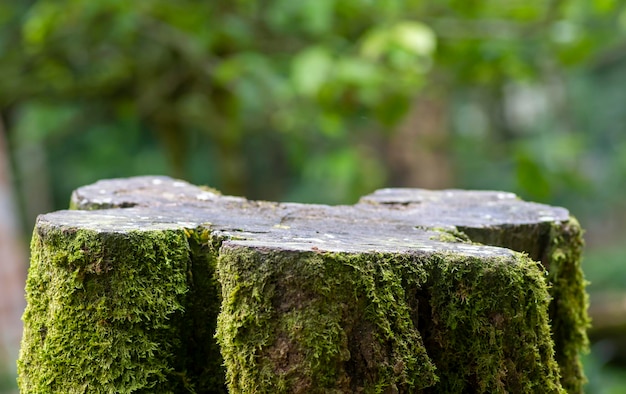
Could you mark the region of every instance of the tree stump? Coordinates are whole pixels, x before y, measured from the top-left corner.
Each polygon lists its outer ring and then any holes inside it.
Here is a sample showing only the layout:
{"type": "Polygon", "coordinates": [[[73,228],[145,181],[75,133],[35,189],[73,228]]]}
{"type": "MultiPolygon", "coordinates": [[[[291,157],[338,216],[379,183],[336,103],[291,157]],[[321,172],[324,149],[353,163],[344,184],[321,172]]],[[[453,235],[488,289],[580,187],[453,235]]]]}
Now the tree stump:
{"type": "Polygon", "coordinates": [[[578,355],[586,347],[587,303],[580,263],[581,228],[565,209],[521,201],[511,193],[481,191],[398,189],[381,189],[350,207],[250,201],[162,176],[101,181],[74,191],[70,209],[39,216],[33,233],[31,263],[26,288],[28,304],[23,318],[25,326],[19,362],[19,383],[22,393],[146,392],[171,393],[350,393],[581,392],[584,381],[578,355]]]}

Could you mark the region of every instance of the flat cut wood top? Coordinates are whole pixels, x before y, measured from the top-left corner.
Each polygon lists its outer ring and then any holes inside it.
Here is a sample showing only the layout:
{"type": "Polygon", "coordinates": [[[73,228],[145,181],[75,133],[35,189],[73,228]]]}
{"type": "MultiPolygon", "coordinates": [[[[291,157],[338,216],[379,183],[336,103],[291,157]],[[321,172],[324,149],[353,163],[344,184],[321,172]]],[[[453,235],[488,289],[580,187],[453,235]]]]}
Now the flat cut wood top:
{"type": "MultiPolygon", "coordinates": [[[[71,206],[78,210],[60,211],[40,216],[37,228],[56,227],[73,227],[105,232],[120,232],[208,227],[215,235],[224,237],[229,243],[269,248],[357,253],[364,252],[388,252],[413,253],[454,252],[467,255],[486,256],[492,255],[511,256],[512,252],[507,249],[470,243],[456,236],[455,230],[506,231],[529,231],[534,227],[543,228],[551,223],[568,220],[569,214],[566,209],[522,201],[512,193],[485,191],[402,189],[382,189],[364,197],[354,206],[329,206],[325,205],[252,201],[240,197],[224,196],[211,189],[195,186],[183,181],[160,176],[144,176],[131,178],[104,180],[79,188],[72,194],[71,206]]],[[[490,244],[519,250],[520,248],[496,240],[490,244]]]]}

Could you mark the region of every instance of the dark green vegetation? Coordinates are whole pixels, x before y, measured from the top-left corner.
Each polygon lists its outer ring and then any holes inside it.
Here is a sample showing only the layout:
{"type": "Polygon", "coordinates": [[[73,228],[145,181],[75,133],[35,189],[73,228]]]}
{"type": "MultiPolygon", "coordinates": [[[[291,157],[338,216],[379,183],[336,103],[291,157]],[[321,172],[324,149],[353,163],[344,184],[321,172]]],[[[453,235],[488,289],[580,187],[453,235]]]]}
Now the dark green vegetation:
{"type": "MultiPolygon", "coordinates": [[[[588,203],[593,198],[616,201],[615,191],[624,189],[624,145],[618,125],[625,119],[619,110],[622,68],[619,49],[623,4],[608,0],[529,1],[501,4],[495,1],[411,0],[384,3],[361,0],[308,0],[297,8],[288,1],[275,0],[260,4],[249,1],[150,1],[139,4],[108,0],[84,2],[4,0],[0,27],[0,111],[11,141],[17,176],[27,198],[34,199],[31,184],[54,184],[49,196],[57,209],[64,207],[69,193],[78,186],[105,178],[153,173],[173,175],[200,184],[213,185],[226,193],[259,199],[335,203],[346,203],[389,183],[398,186],[484,188],[511,190],[527,198],[569,207],[585,214],[612,205],[588,203]],[[38,151],[41,163],[29,159],[38,151]]],[[[46,209],[31,207],[30,220],[46,209]]]]}
{"type": "Polygon", "coordinates": [[[358,205],[338,207],[260,202],[224,196],[166,177],[103,181],[75,191],[71,206],[82,209],[42,215],[36,225],[27,291],[28,307],[24,317],[25,331],[19,364],[20,386],[23,393],[71,392],[311,393],[320,392],[410,393],[505,392],[581,393],[584,380],[579,362],[580,353],[586,349],[586,298],[580,266],[580,228],[565,209],[523,202],[510,193],[447,191],[383,190],[363,198],[358,205]],[[521,249],[522,245],[541,244],[539,262],[525,254],[490,245],[521,249]],[[483,234],[485,244],[477,243],[477,234],[483,234]]]}

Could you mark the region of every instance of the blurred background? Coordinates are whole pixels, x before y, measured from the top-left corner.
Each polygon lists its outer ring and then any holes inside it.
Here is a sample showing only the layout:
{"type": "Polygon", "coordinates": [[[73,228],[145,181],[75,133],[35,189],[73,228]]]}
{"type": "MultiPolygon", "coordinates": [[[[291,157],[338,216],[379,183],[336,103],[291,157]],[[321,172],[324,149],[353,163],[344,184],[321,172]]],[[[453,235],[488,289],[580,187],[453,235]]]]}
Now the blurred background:
{"type": "Polygon", "coordinates": [[[352,204],[362,195],[382,187],[463,188],[508,190],[525,199],[567,207],[587,229],[584,268],[588,279],[593,321],[591,353],[584,357],[589,393],[626,393],[626,4],[617,0],[299,0],[128,1],[124,0],[1,0],[0,17],[0,393],[15,392],[15,360],[19,343],[28,240],[37,214],[67,208],[72,189],[105,178],[161,173],[253,199],[341,204],[352,204]]]}

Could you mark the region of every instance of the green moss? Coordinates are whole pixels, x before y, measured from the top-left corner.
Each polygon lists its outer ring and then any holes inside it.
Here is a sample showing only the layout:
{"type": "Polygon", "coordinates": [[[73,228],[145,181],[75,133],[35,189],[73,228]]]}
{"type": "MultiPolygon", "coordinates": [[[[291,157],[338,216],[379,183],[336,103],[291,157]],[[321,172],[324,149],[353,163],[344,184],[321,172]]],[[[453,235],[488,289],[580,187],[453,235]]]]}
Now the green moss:
{"type": "Polygon", "coordinates": [[[435,383],[434,367],[428,358],[419,333],[413,324],[403,283],[418,283],[426,278],[424,272],[409,256],[385,255],[318,254],[311,252],[277,252],[238,248],[223,249],[218,264],[218,274],[223,287],[224,303],[218,322],[218,337],[228,370],[227,379],[231,393],[320,392],[381,392],[391,387],[406,393],[435,383]],[[401,268],[411,267],[404,276],[399,275],[401,268]]]}
{"type": "Polygon", "coordinates": [[[438,234],[431,237],[430,240],[436,240],[442,242],[457,242],[468,243],[472,242],[470,238],[464,233],[460,231],[455,227],[451,227],[447,228],[443,227],[437,227],[429,228],[421,226],[416,227],[428,231],[437,232],[438,234]]]}
{"type": "Polygon", "coordinates": [[[25,328],[19,363],[19,385],[23,393],[129,393],[134,392],[183,393],[334,393],[346,392],[497,393],[504,392],[581,393],[585,381],[578,355],[587,348],[587,299],[580,261],[582,238],[580,226],[574,219],[566,223],[472,229],[437,228],[436,242],[479,242],[524,251],[528,256],[474,258],[457,254],[415,255],[408,253],[319,253],[312,251],[279,251],[237,243],[235,236],[225,245],[207,229],[110,233],[38,226],[32,240],[32,258],[26,290],[28,305],[24,315],[25,328]]]}
{"type": "Polygon", "coordinates": [[[20,390],[24,393],[81,393],[182,392],[185,385],[179,353],[181,344],[181,317],[187,291],[188,249],[185,234],[181,231],[153,231],[122,233],[105,233],[67,228],[48,228],[39,226],[32,239],[32,258],[26,288],[27,307],[23,316],[25,326],[20,357],[18,362],[20,390]]]}
{"type": "Polygon", "coordinates": [[[476,258],[441,255],[431,258],[394,254],[318,254],[311,252],[276,252],[238,247],[224,248],[218,262],[218,275],[223,287],[224,304],[218,320],[217,335],[228,371],[227,380],[231,393],[318,392],[421,392],[446,393],[469,392],[489,393],[506,392],[532,392],[561,393],[559,370],[554,358],[547,312],[550,299],[542,266],[520,254],[515,260],[500,258],[476,258]]]}
{"type": "Polygon", "coordinates": [[[554,359],[547,312],[550,297],[547,289],[543,267],[520,254],[514,262],[501,258],[472,258],[444,255],[425,262],[429,272],[429,279],[419,298],[429,303],[428,312],[420,317],[422,324],[421,330],[428,351],[439,371],[440,383],[425,392],[444,393],[475,392],[480,393],[528,392],[555,393],[564,392],[558,383],[559,369],[554,359]]]}
{"type": "Polygon", "coordinates": [[[553,300],[550,306],[550,315],[552,322],[553,337],[557,360],[561,368],[562,383],[569,393],[582,393],[586,381],[580,361],[580,354],[588,350],[587,329],[591,323],[587,314],[588,304],[588,297],[585,289],[586,283],[581,267],[581,257],[583,245],[582,231],[576,219],[572,218],[567,222],[555,224],[551,228],[549,245],[546,251],[546,259],[549,265],[549,275],[548,279],[552,286],[551,293],[553,300]]]}
{"type": "Polygon", "coordinates": [[[547,279],[551,300],[549,309],[552,337],[554,341],[555,357],[560,367],[562,385],[570,393],[582,393],[586,381],[580,361],[580,355],[588,349],[587,330],[591,322],[587,314],[588,298],[585,288],[586,284],[581,267],[581,255],[583,246],[582,231],[576,219],[572,217],[567,222],[544,222],[539,225],[518,227],[506,226],[499,228],[461,228],[473,241],[488,245],[501,246],[529,254],[532,259],[541,261],[549,273],[547,279]]]}
{"type": "Polygon", "coordinates": [[[77,202],[75,202],[73,198],[71,198],[69,203],[68,208],[70,210],[80,210],[80,207],[77,202]]]}

